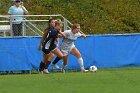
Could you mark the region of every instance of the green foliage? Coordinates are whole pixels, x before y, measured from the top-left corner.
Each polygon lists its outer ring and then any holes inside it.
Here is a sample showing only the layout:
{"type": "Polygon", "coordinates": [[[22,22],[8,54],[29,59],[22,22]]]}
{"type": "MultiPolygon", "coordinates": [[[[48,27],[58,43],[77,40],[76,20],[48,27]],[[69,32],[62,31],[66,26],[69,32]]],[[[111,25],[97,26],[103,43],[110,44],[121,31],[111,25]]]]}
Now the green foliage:
{"type": "MultiPolygon", "coordinates": [[[[23,0],[24,2],[24,4],[30,13],[31,14],[42,14],[40,15],[47,14],[61,14],[73,23],[80,23],[81,25],[82,31],[88,34],[106,34],[129,33],[139,33],[140,31],[140,21],[139,23],[140,17],[140,0],[23,0]]],[[[10,0],[0,0],[0,8],[1,14],[7,14],[8,9],[12,4],[13,3],[8,1],[10,0]]]]}

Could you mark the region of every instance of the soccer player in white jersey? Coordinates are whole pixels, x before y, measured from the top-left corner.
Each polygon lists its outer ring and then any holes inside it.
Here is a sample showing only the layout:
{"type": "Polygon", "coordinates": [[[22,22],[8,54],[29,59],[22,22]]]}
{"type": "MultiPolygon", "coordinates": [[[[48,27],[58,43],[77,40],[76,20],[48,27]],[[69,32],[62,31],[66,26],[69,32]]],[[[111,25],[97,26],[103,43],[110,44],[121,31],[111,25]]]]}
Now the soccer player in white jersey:
{"type": "MultiPolygon", "coordinates": [[[[66,36],[66,38],[64,38],[60,47],[60,49],[64,56],[63,57],[62,71],[64,74],[65,70],[65,66],[67,65],[68,61],[68,55],[69,53],[77,57],[80,67],[82,72],[88,72],[88,70],[85,70],[83,62],[83,58],[82,58],[81,54],[77,48],[75,47],[74,42],[77,38],[82,36],[83,37],[85,38],[87,36],[85,34],[81,34],[80,31],[80,24],[75,24],[73,25],[71,30],[67,30],[63,32],[66,36]]],[[[52,64],[53,66],[58,67],[56,64],[61,58],[56,57],[56,58],[53,62],[52,64]]]]}

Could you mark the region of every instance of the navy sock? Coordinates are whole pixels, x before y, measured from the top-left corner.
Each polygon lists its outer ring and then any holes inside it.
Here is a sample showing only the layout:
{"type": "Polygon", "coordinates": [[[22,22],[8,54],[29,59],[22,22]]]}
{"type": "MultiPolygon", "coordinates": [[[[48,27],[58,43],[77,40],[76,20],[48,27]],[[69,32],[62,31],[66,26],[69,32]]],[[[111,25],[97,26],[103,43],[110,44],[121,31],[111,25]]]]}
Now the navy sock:
{"type": "Polygon", "coordinates": [[[54,61],[53,60],[53,64],[55,64],[60,60],[63,58],[56,57],[54,61]]]}
{"type": "Polygon", "coordinates": [[[48,69],[49,65],[50,65],[51,61],[47,61],[45,67],[45,69],[48,69]]]}
{"type": "Polygon", "coordinates": [[[45,67],[45,65],[46,64],[42,63],[42,60],[39,67],[39,71],[43,71],[45,67]]]}

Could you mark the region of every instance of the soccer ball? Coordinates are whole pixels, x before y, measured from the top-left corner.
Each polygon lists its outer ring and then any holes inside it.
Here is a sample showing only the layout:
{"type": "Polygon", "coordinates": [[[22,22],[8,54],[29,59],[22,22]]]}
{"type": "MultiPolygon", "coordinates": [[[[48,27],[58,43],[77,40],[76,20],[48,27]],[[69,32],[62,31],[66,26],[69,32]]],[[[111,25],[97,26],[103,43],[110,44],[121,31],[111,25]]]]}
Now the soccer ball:
{"type": "Polygon", "coordinates": [[[94,66],[90,66],[89,71],[94,72],[98,71],[97,70],[97,67],[93,65],[94,66]]]}

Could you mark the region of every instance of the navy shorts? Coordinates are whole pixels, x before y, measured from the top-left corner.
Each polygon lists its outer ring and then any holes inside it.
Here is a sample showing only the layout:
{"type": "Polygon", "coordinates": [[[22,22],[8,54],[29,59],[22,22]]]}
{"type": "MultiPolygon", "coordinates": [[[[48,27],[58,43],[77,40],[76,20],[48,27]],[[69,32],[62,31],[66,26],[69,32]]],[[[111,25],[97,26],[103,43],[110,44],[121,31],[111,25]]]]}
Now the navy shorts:
{"type": "Polygon", "coordinates": [[[49,54],[56,49],[56,45],[54,45],[56,44],[52,45],[48,48],[50,49],[45,49],[45,47],[42,48],[43,53],[48,54],[49,54]]]}

